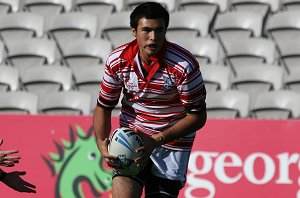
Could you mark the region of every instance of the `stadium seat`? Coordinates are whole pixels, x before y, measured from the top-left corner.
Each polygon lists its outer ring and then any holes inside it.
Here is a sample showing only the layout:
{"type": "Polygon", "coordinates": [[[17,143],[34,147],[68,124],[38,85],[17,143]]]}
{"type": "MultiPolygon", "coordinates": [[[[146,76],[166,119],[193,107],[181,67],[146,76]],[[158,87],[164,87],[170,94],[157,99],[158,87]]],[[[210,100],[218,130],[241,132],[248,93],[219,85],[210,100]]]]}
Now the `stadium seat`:
{"type": "Polygon", "coordinates": [[[129,11],[125,11],[121,12],[113,13],[109,18],[105,24],[103,28],[103,31],[104,37],[110,40],[114,48],[134,40],[134,36],[133,36],[131,31],[130,30],[130,19],[129,17],[131,12],[129,11]]]}
{"type": "Polygon", "coordinates": [[[98,27],[97,24],[97,17],[94,15],[86,13],[80,12],[75,12],[71,13],[63,13],[54,17],[53,21],[49,26],[48,30],[49,34],[57,43],[60,49],[63,50],[63,46],[64,46],[70,42],[76,41],[77,39],[88,38],[93,38],[96,36],[98,27]]]}
{"type": "Polygon", "coordinates": [[[163,5],[169,12],[173,12],[175,9],[176,5],[176,1],[172,0],[173,1],[167,0],[127,0],[125,4],[126,10],[132,10],[138,5],[142,3],[152,1],[157,2],[163,5]]]}
{"type": "Polygon", "coordinates": [[[283,83],[284,89],[295,91],[299,93],[300,93],[300,67],[295,67],[290,73],[286,73],[285,77],[284,75],[283,83]]]}
{"type": "Polygon", "coordinates": [[[0,0],[0,14],[3,15],[1,14],[6,14],[16,12],[18,12],[20,8],[20,0],[0,0]]]}
{"type": "Polygon", "coordinates": [[[288,11],[278,12],[270,16],[267,22],[266,27],[266,31],[267,35],[273,39],[276,43],[280,43],[288,39],[295,38],[299,38],[300,36],[300,13],[299,11],[295,11],[291,10],[293,11],[288,11]]]}
{"type": "Polygon", "coordinates": [[[78,11],[91,14],[96,15],[98,20],[98,28],[97,37],[102,36],[102,31],[105,24],[108,19],[112,13],[116,12],[120,12],[125,9],[124,8],[124,2],[121,0],[77,0],[73,3],[75,3],[75,7],[76,11],[78,11]]]}
{"type": "Polygon", "coordinates": [[[16,12],[18,13],[5,14],[0,17],[0,33],[3,40],[6,43],[12,40],[19,39],[23,39],[35,37],[42,37],[44,34],[44,18],[40,15],[39,15],[32,13],[20,12],[16,12]]]}
{"type": "Polygon", "coordinates": [[[205,37],[208,35],[209,27],[209,22],[208,17],[204,14],[194,12],[186,11],[178,11],[170,14],[170,20],[168,30],[166,36],[168,39],[172,39],[175,40],[178,38],[188,38],[205,37]]]}
{"type": "Polygon", "coordinates": [[[258,93],[273,91],[277,91],[283,88],[283,84],[284,68],[276,65],[260,64],[254,65],[250,64],[250,65],[242,67],[236,68],[236,75],[232,76],[230,84],[231,84],[232,88],[237,90],[246,92],[250,94],[251,103],[253,102],[258,93]]]}
{"type": "Polygon", "coordinates": [[[72,0],[24,0],[23,6],[25,10],[39,14],[45,16],[45,17],[50,16],[54,14],[59,14],[67,12],[70,12],[73,8],[73,4],[72,0]]]}
{"type": "Polygon", "coordinates": [[[90,110],[92,114],[96,106],[96,103],[99,96],[100,86],[104,73],[104,71],[105,67],[103,63],[102,65],[97,65],[79,68],[75,69],[73,73],[75,78],[75,85],[78,90],[90,94],[92,98],[91,102],[91,106],[90,110]]]}
{"type": "Polygon", "coordinates": [[[32,93],[17,91],[13,91],[15,92],[0,92],[0,114],[37,114],[38,104],[38,96],[32,93]]]}
{"type": "Polygon", "coordinates": [[[208,92],[206,101],[207,103],[207,114],[209,118],[247,118],[249,114],[249,106],[250,98],[248,94],[244,92],[233,90],[226,90],[224,91],[208,92]]]}
{"type": "Polygon", "coordinates": [[[70,68],[66,67],[59,66],[53,65],[38,65],[40,66],[35,66],[27,69],[21,77],[21,80],[23,87],[26,91],[34,93],[38,95],[42,95],[47,94],[51,92],[62,91],[69,91],[72,87],[72,72],[70,68]]]}
{"type": "Polygon", "coordinates": [[[63,57],[68,66],[72,68],[83,67],[85,68],[91,65],[98,65],[105,62],[107,58],[112,50],[112,44],[108,41],[103,39],[93,38],[86,38],[84,39],[79,39],[72,42],[68,43],[63,51],[63,57]]]}
{"type": "Polygon", "coordinates": [[[75,85],[78,90],[92,94],[96,92],[97,93],[99,92],[100,84],[102,80],[104,73],[105,66],[103,64],[101,65],[97,65],[79,68],[74,70],[73,72],[75,80],[75,85]]]}
{"type": "Polygon", "coordinates": [[[73,8],[73,4],[72,0],[21,0],[24,2],[23,5],[25,11],[38,14],[43,16],[45,20],[45,28],[47,31],[50,24],[51,24],[55,16],[60,15],[58,14],[70,12],[73,8]]]}
{"type": "Polygon", "coordinates": [[[54,64],[57,58],[57,49],[56,44],[54,41],[45,39],[22,39],[20,40],[14,40],[8,43],[7,47],[8,49],[8,54],[7,56],[8,62],[19,70],[20,74],[21,74],[28,69],[27,68],[31,67],[35,65],[50,64],[54,64]]]}
{"type": "Polygon", "coordinates": [[[230,8],[231,10],[246,11],[254,12],[260,15],[264,18],[264,21],[267,21],[266,20],[269,15],[274,13],[278,11],[280,7],[280,0],[231,0],[230,3],[230,8]]]}
{"type": "Polygon", "coordinates": [[[200,67],[201,72],[202,74],[206,89],[207,92],[211,92],[216,91],[226,90],[230,87],[229,84],[230,86],[231,71],[229,67],[225,67],[224,65],[214,65],[210,64],[202,67],[200,67]]]}
{"type": "Polygon", "coordinates": [[[221,42],[222,43],[226,43],[227,41],[231,41],[239,38],[260,37],[261,37],[262,33],[263,23],[263,18],[259,14],[251,12],[243,11],[230,11],[232,12],[227,12],[218,14],[213,28],[213,35],[217,37],[221,42]]]}
{"type": "Polygon", "coordinates": [[[300,37],[296,38],[290,39],[292,38],[287,38],[279,41],[277,44],[279,55],[279,57],[282,63],[285,67],[288,73],[293,73],[293,70],[299,70],[300,66],[300,37]]]}
{"type": "Polygon", "coordinates": [[[300,11],[300,0],[281,0],[281,6],[283,9],[284,10],[291,10],[300,11]]]}
{"type": "Polygon", "coordinates": [[[51,92],[47,94],[40,97],[40,100],[39,111],[41,114],[54,115],[90,115],[91,97],[89,94],[83,92],[77,91],[63,91],[61,92],[51,92]]]}
{"type": "Polygon", "coordinates": [[[293,91],[287,90],[280,90],[278,91],[259,93],[258,94],[251,108],[250,113],[252,118],[265,119],[280,119],[299,118],[300,112],[300,94],[293,91]]]}
{"type": "Polygon", "coordinates": [[[243,38],[239,39],[237,38],[229,42],[228,40],[224,46],[225,56],[225,62],[232,66],[233,72],[239,67],[241,67],[245,65],[252,65],[264,63],[269,64],[274,64],[276,61],[276,56],[278,56],[275,45],[275,43],[271,40],[263,38],[243,38]]]}
{"type": "Polygon", "coordinates": [[[214,22],[217,15],[220,13],[226,12],[228,7],[228,0],[221,0],[223,1],[217,0],[179,0],[178,3],[178,9],[187,11],[201,13],[207,15],[209,22],[210,29],[212,27],[213,27],[214,22]]]}
{"type": "Polygon", "coordinates": [[[7,58],[6,55],[7,57],[6,47],[2,41],[0,41],[0,65],[6,65],[7,64],[6,59],[7,58]]]}
{"type": "Polygon", "coordinates": [[[13,67],[9,66],[0,66],[0,92],[11,91],[17,91],[19,88],[19,73],[17,69],[13,67]]]}
{"type": "Polygon", "coordinates": [[[177,39],[170,39],[166,38],[171,42],[173,42],[185,48],[190,51],[200,64],[200,66],[208,64],[216,64],[220,61],[222,53],[220,44],[219,43],[217,39],[210,38],[208,37],[205,38],[201,37],[194,38],[188,37],[183,37],[185,38],[177,39]]]}

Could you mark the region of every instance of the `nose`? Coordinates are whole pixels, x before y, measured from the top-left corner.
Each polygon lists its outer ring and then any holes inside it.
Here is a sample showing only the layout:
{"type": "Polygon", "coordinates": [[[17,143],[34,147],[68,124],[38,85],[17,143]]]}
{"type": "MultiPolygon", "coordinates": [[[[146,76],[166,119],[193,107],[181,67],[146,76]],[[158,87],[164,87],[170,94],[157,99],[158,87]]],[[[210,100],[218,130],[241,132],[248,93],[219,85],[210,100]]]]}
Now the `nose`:
{"type": "Polygon", "coordinates": [[[151,40],[155,41],[157,36],[156,30],[155,32],[154,30],[150,32],[149,36],[150,40],[151,40]]]}

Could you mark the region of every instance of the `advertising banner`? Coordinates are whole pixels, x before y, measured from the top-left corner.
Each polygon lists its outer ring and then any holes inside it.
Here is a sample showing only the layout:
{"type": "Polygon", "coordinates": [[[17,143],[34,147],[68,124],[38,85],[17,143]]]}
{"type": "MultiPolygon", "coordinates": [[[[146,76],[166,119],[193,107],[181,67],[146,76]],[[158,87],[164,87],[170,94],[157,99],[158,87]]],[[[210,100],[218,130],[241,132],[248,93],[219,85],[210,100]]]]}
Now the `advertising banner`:
{"type": "MultiPolygon", "coordinates": [[[[192,198],[208,198],[212,197],[221,198],[300,198],[300,120],[216,120],[210,119],[204,128],[198,132],[191,155],[186,184],[180,193],[179,197],[192,198]]],[[[5,142],[0,146],[0,150],[18,149],[21,157],[20,163],[11,168],[1,167],[4,171],[18,175],[20,181],[27,182],[36,186],[36,193],[23,193],[11,188],[0,182],[0,197],[19,198],[33,197],[46,198],[78,198],[111,197],[111,169],[104,164],[96,145],[92,125],[92,116],[54,116],[38,115],[34,116],[16,115],[0,115],[0,136],[5,142]]],[[[118,118],[114,116],[112,129],[118,128],[118,118]]]]}

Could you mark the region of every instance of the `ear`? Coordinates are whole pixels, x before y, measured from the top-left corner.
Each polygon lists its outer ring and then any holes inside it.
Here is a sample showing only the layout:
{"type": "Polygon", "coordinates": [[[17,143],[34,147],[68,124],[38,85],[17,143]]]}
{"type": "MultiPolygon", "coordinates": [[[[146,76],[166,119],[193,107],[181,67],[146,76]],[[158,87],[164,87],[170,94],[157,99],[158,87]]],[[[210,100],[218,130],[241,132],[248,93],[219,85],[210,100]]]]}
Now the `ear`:
{"type": "Polygon", "coordinates": [[[136,37],[136,29],[132,28],[131,27],[131,31],[134,37],[136,37]]]}

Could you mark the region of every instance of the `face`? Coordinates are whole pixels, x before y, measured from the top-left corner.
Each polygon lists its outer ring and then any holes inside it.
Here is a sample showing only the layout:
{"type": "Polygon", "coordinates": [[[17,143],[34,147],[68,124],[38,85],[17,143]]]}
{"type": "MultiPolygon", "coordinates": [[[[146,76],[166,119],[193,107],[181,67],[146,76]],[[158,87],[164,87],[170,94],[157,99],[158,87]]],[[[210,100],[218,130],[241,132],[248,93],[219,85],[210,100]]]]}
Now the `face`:
{"type": "Polygon", "coordinates": [[[136,37],[140,52],[140,54],[141,58],[145,61],[147,61],[149,57],[156,54],[162,48],[165,38],[166,31],[165,24],[163,19],[151,19],[141,18],[138,23],[138,25],[137,29],[130,28],[132,32],[135,37],[136,37]]]}

